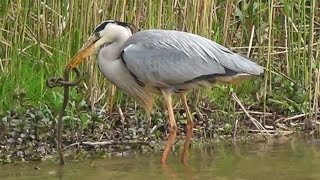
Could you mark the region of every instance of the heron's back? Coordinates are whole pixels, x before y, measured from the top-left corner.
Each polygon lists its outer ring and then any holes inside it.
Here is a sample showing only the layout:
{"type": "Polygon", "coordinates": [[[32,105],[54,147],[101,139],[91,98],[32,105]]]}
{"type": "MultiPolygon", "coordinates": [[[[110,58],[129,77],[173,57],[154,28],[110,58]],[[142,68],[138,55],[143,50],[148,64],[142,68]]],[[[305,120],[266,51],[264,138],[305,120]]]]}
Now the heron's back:
{"type": "Polygon", "coordinates": [[[232,52],[226,48],[206,38],[193,34],[179,31],[163,30],[146,30],[133,34],[125,44],[123,50],[122,59],[128,69],[139,81],[152,86],[167,87],[184,85],[191,82],[212,82],[220,78],[233,77],[240,75],[259,75],[263,73],[263,67],[242,56],[232,52]]]}

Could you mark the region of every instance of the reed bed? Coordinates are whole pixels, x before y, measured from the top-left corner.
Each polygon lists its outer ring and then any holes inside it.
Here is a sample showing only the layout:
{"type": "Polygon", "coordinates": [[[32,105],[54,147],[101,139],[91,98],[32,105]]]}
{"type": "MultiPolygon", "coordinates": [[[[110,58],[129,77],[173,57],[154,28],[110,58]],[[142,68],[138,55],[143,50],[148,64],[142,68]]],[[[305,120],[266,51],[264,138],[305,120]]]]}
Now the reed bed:
{"type": "MultiPolygon", "coordinates": [[[[65,65],[68,61],[78,50],[97,24],[103,20],[110,19],[131,22],[140,30],[153,28],[181,30],[198,34],[214,40],[219,43],[237,52],[249,57],[266,68],[264,77],[244,82],[239,85],[223,85],[191,93],[189,98],[197,103],[194,110],[198,107],[215,111],[217,118],[227,119],[233,122],[240,108],[231,95],[235,93],[249,111],[262,112],[261,122],[265,124],[274,123],[276,115],[293,116],[299,115],[306,122],[316,123],[319,119],[320,49],[320,2],[310,0],[284,0],[256,1],[242,0],[238,1],[230,0],[106,0],[81,1],[73,0],[68,1],[52,0],[18,0],[14,1],[2,0],[0,6],[0,115],[9,110],[23,110],[34,108],[51,109],[55,114],[59,110],[62,99],[62,90],[51,90],[44,85],[47,78],[61,75],[65,65]]],[[[98,105],[109,112],[118,111],[118,107],[127,107],[134,104],[132,100],[120,92],[104,78],[98,70],[94,55],[81,67],[85,75],[85,80],[78,89],[72,91],[71,107],[77,109],[85,105],[93,112],[98,105]]],[[[177,101],[178,108],[181,102],[177,101]]]]}

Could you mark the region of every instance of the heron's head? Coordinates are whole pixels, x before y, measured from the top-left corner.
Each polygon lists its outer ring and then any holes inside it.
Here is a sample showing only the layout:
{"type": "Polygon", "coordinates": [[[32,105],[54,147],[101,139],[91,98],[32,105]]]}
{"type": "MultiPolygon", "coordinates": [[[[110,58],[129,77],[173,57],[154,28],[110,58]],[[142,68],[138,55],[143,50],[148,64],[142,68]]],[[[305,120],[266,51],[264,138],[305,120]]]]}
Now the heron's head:
{"type": "Polygon", "coordinates": [[[78,65],[85,59],[90,55],[103,46],[106,46],[112,44],[116,39],[120,35],[119,32],[123,32],[124,28],[129,34],[135,33],[135,29],[134,25],[128,23],[117,21],[109,20],[105,20],[107,21],[104,21],[95,28],[92,34],[88,39],[86,43],[83,46],[76,54],[68,65],[70,68],[75,67],[78,65]]]}

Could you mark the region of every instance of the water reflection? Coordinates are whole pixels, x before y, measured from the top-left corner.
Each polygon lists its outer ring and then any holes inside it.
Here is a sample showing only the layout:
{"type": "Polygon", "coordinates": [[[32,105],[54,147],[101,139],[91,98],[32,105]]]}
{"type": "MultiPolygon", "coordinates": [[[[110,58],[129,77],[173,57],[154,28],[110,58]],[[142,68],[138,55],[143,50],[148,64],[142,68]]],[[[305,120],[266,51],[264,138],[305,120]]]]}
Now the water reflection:
{"type": "Polygon", "coordinates": [[[146,155],[135,155],[124,157],[103,158],[83,161],[69,161],[65,167],[59,168],[55,163],[51,162],[28,163],[22,164],[0,166],[0,179],[48,179],[60,179],[64,180],[75,179],[79,180],[86,179],[129,179],[136,180],[151,179],[153,180],[164,179],[258,179],[295,179],[320,179],[320,172],[318,168],[320,165],[320,158],[319,145],[304,143],[302,141],[294,139],[282,144],[272,143],[251,143],[232,145],[234,144],[224,144],[206,145],[201,148],[197,147],[193,147],[190,153],[190,162],[189,166],[185,166],[180,163],[180,154],[172,153],[169,158],[167,166],[162,167],[159,163],[160,152],[146,155]],[[41,168],[36,170],[35,166],[41,168]]]}

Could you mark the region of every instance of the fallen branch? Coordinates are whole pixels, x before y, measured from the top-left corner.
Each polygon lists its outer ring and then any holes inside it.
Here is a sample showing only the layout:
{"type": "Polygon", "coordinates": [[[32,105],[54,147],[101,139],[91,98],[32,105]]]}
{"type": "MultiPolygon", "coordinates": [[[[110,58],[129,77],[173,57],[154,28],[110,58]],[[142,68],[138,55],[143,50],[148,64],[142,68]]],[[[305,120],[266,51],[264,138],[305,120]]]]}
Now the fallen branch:
{"type": "Polygon", "coordinates": [[[142,141],[134,142],[120,142],[108,141],[94,142],[90,142],[86,141],[88,142],[77,142],[69,145],[64,148],[65,149],[67,149],[74,146],[89,146],[93,147],[98,146],[105,146],[122,145],[131,145],[129,146],[136,145],[144,145],[148,146],[152,148],[153,147],[149,144],[151,143],[145,142],[140,142],[142,141]]]}
{"type": "MultiPolygon", "coordinates": [[[[222,110],[216,109],[214,110],[200,106],[199,107],[200,109],[211,112],[211,113],[216,112],[220,112],[224,114],[230,114],[227,112],[222,110]]],[[[259,111],[247,111],[248,113],[258,115],[263,115],[264,113],[259,111]]],[[[265,117],[266,116],[272,116],[275,114],[271,113],[265,113],[265,117]]],[[[237,112],[234,113],[236,114],[242,114],[245,112],[241,111],[237,111],[237,112]]]]}
{"type": "MultiPolygon", "coordinates": [[[[279,130],[261,130],[262,132],[275,133],[289,133],[294,131],[279,130]]],[[[248,132],[261,132],[259,130],[255,130],[252,129],[248,130],[248,132]]]]}

